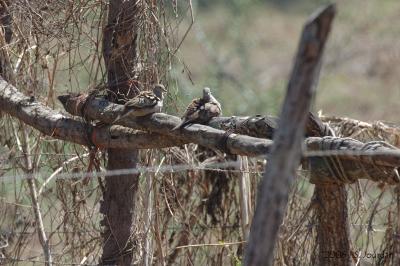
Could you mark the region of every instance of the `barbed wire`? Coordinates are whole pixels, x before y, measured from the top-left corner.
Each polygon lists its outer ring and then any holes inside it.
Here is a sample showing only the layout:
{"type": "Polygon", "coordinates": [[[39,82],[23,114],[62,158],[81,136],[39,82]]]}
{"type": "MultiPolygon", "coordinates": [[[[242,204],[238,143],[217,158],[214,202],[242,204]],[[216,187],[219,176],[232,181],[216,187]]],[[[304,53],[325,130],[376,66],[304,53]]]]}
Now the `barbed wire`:
{"type": "MultiPolygon", "coordinates": [[[[112,170],[104,170],[100,172],[93,172],[79,171],[71,173],[58,173],[55,178],[58,179],[65,179],[72,178],[77,179],[115,176],[132,174],[155,173],[174,173],[187,171],[191,170],[196,171],[216,171],[238,173],[251,173],[255,174],[259,173],[263,173],[263,171],[251,171],[239,170],[240,166],[240,162],[231,160],[218,163],[214,163],[205,165],[200,163],[199,165],[187,164],[179,164],[156,167],[154,166],[148,167],[142,166],[135,168],[112,170]],[[227,168],[235,168],[233,169],[225,169],[227,168]]],[[[400,151],[395,150],[379,151],[361,151],[347,150],[343,151],[339,150],[327,150],[323,151],[304,151],[303,156],[307,158],[312,157],[347,156],[400,156],[400,151]]],[[[21,180],[32,178],[31,174],[20,174],[18,175],[10,175],[0,176],[0,181],[21,180]]],[[[35,172],[33,175],[38,178],[46,175],[41,172],[35,172]]],[[[268,153],[265,158],[260,157],[252,157],[258,159],[267,159],[271,156],[268,153]]],[[[86,157],[83,154],[82,157],[86,157]]]]}
{"type": "MultiPolygon", "coordinates": [[[[205,229],[209,230],[226,229],[236,229],[242,227],[238,224],[226,224],[224,225],[196,225],[190,228],[193,230],[198,230],[205,229]]],[[[387,224],[380,222],[382,223],[376,223],[370,224],[366,223],[364,224],[350,223],[351,226],[366,228],[368,229],[371,225],[375,227],[371,230],[376,233],[381,233],[386,231],[383,229],[375,228],[378,226],[384,227],[387,224]]],[[[99,230],[78,230],[70,231],[58,230],[50,231],[44,231],[49,234],[52,233],[61,234],[65,234],[88,233],[96,233],[101,232],[100,228],[99,230]]],[[[36,234],[37,232],[36,230],[28,231],[18,231],[12,230],[8,231],[13,234],[23,235],[27,235],[36,234]]],[[[184,226],[171,226],[164,229],[167,230],[174,231],[179,230],[183,230],[187,228],[184,226]]],[[[9,232],[5,229],[0,230],[0,234],[9,232]]]]}
{"type": "MultiPolygon", "coordinates": [[[[85,171],[70,173],[61,173],[57,174],[56,179],[65,179],[72,178],[77,179],[88,178],[105,177],[125,175],[135,174],[154,173],[174,173],[186,171],[191,170],[195,171],[198,170],[204,170],[217,171],[224,170],[220,168],[226,168],[230,167],[237,168],[241,165],[236,161],[225,161],[227,162],[215,163],[206,165],[180,164],[157,167],[152,166],[148,167],[141,166],[137,168],[133,168],[113,170],[106,170],[99,172],[83,172],[85,171]]],[[[30,179],[33,175],[37,178],[44,176],[43,173],[37,172],[33,174],[9,175],[0,177],[0,181],[30,179]]],[[[242,172],[241,170],[237,170],[237,172],[242,172]]]]}
{"type": "MultiPolygon", "coordinates": [[[[3,260],[5,261],[20,262],[24,262],[39,263],[43,265],[44,265],[48,262],[44,260],[37,260],[26,258],[28,259],[18,258],[4,258],[3,260]]],[[[57,262],[52,264],[57,265],[80,265],[91,266],[95,266],[99,264],[97,263],[93,264],[89,264],[84,262],[83,264],[81,263],[69,263],[57,262]]],[[[2,262],[2,259],[0,256],[0,262],[2,262]]]]}

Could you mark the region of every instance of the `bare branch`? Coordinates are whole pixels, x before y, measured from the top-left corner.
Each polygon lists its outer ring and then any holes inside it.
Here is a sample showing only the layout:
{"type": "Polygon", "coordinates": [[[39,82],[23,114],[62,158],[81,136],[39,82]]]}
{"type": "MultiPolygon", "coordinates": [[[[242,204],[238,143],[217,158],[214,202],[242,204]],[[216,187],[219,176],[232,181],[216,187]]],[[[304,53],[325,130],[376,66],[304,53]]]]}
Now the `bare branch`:
{"type": "Polygon", "coordinates": [[[28,134],[25,127],[23,129],[23,149],[25,157],[25,163],[26,167],[29,177],[27,180],[30,193],[35,220],[36,226],[37,228],[39,241],[42,247],[45,260],[45,266],[52,266],[52,258],[49,241],[46,234],[43,221],[43,216],[41,212],[40,205],[38,199],[38,195],[37,188],[35,183],[37,179],[33,173],[35,169],[32,160],[31,148],[29,144],[28,134]]]}
{"type": "Polygon", "coordinates": [[[184,142],[177,140],[170,140],[159,134],[148,133],[117,126],[111,128],[110,126],[99,128],[94,128],[89,124],[82,121],[64,115],[24,95],[13,86],[0,78],[0,110],[17,118],[48,136],[59,139],[87,146],[91,145],[95,145],[102,148],[127,148],[142,149],[166,147],[183,144],[184,142]]]}
{"type": "MultiPolygon", "coordinates": [[[[123,111],[123,106],[118,104],[113,103],[103,98],[94,98],[87,94],[70,94],[58,96],[58,98],[67,112],[75,116],[83,116],[93,120],[99,120],[106,123],[112,123],[123,111]]],[[[256,116],[240,117],[235,116],[229,117],[218,117],[211,119],[207,126],[239,134],[255,137],[272,139],[274,132],[277,128],[278,118],[271,116],[266,116],[254,115],[256,116]]],[[[180,119],[171,115],[161,113],[157,113],[150,117],[152,122],[146,125],[138,124],[130,118],[120,120],[118,124],[137,129],[155,131],[158,129],[160,133],[168,131],[176,125],[180,123],[180,119]]],[[[306,137],[313,137],[324,136],[331,129],[325,124],[323,124],[321,120],[313,114],[309,113],[306,126],[306,137]]]]}
{"type": "MultiPolygon", "coordinates": [[[[141,131],[126,127],[109,125],[98,127],[94,127],[90,124],[80,120],[66,116],[20,93],[16,88],[0,78],[0,110],[17,118],[48,136],[67,141],[87,146],[94,145],[101,148],[148,149],[169,147],[191,143],[196,143],[214,149],[219,149],[234,154],[250,156],[263,156],[269,152],[272,144],[270,140],[235,134],[228,134],[224,131],[198,124],[187,127],[179,131],[169,130],[181,122],[178,117],[160,113],[141,119],[121,121],[124,125],[151,132],[141,131]]],[[[348,139],[344,143],[341,139],[337,139],[330,149],[322,148],[328,141],[323,138],[315,137],[309,138],[305,142],[308,152],[322,152],[312,157],[329,157],[333,149],[339,153],[334,156],[338,160],[348,162],[344,169],[351,167],[350,176],[354,179],[359,179],[360,170],[355,172],[353,162],[363,163],[362,168],[364,173],[361,177],[371,179],[371,175],[365,173],[365,169],[370,169],[383,166],[395,168],[400,165],[400,154],[398,150],[389,149],[383,146],[372,153],[362,155],[358,154],[365,151],[365,144],[356,140],[348,139]],[[345,153],[349,150],[353,153],[345,153]]],[[[235,131],[246,132],[245,124],[255,128],[259,131],[250,130],[256,135],[267,132],[273,133],[274,129],[269,117],[255,117],[249,118],[231,117],[229,118],[219,118],[211,121],[211,125],[223,128],[227,127],[235,131]],[[264,128],[260,130],[259,124],[264,124],[264,128]]],[[[119,114],[110,110],[121,106],[100,99],[90,99],[86,104],[84,115],[92,119],[103,119],[110,122],[119,114]]],[[[75,97],[69,96],[70,101],[67,106],[67,110],[77,114],[80,109],[75,107],[79,104],[75,97]]],[[[376,175],[379,180],[390,180],[381,176],[376,175]]],[[[323,135],[322,133],[315,129],[315,135],[323,135]]]]}

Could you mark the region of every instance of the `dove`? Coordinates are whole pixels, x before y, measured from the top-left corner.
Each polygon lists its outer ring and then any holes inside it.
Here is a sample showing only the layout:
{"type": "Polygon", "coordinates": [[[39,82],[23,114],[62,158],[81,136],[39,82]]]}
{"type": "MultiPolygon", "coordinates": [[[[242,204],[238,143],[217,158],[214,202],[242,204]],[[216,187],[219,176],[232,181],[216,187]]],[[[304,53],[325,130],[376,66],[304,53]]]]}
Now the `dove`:
{"type": "Polygon", "coordinates": [[[141,91],[138,95],[133,98],[129,100],[124,104],[124,108],[122,112],[113,122],[114,123],[124,118],[129,116],[136,117],[145,116],[152,113],[161,112],[163,104],[163,97],[164,99],[163,93],[167,91],[162,84],[156,84],[153,89],[153,91],[141,91]]]}
{"type": "Polygon", "coordinates": [[[188,106],[182,118],[182,122],[177,126],[172,129],[173,130],[184,127],[189,124],[196,123],[203,124],[208,122],[211,118],[215,117],[220,116],[222,111],[221,104],[212,96],[210,88],[206,87],[203,90],[203,94],[202,98],[198,98],[193,100],[188,106]]]}

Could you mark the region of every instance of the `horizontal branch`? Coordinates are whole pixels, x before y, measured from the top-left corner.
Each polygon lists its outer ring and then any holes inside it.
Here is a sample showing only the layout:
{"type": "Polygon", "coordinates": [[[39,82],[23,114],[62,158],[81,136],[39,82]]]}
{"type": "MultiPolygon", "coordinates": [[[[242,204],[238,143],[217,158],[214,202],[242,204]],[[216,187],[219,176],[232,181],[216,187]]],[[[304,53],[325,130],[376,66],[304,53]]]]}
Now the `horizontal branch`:
{"type": "Polygon", "coordinates": [[[393,147],[389,147],[382,143],[373,142],[365,143],[349,138],[326,137],[322,138],[316,137],[311,137],[306,139],[307,153],[306,151],[307,160],[303,160],[303,167],[310,169],[311,177],[310,182],[319,184],[324,183],[342,183],[352,183],[359,179],[367,179],[392,184],[399,183],[400,179],[398,171],[400,167],[400,154],[399,150],[393,147]]]}
{"type": "MultiPolygon", "coordinates": [[[[226,131],[199,124],[194,124],[178,130],[171,130],[182,121],[178,117],[162,113],[156,113],[145,117],[138,117],[134,119],[129,117],[118,121],[118,124],[131,128],[165,135],[165,137],[181,143],[195,143],[211,149],[218,149],[224,152],[235,154],[250,156],[257,156],[267,154],[272,144],[271,140],[258,138],[234,133],[227,133],[226,131]]],[[[102,98],[96,98],[82,94],[77,95],[68,95],[58,96],[60,100],[67,112],[73,115],[83,116],[93,120],[99,120],[105,123],[111,123],[120,115],[123,110],[123,106],[108,101],[102,98]]]]}
{"type": "MultiPolygon", "coordinates": [[[[81,119],[68,117],[24,95],[13,86],[0,78],[0,110],[17,118],[48,136],[78,144],[89,146],[94,145],[101,148],[147,149],[162,148],[186,144],[191,142],[203,145],[207,143],[208,147],[240,155],[257,156],[265,156],[270,150],[272,144],[271,140],[257,138],[235,134],[228,134],[224,131],[201,125],[191,125],[180,131],[169,131],[181,120],[176,117],[164,114],[155,114],[145,119],[137,119],[130,121],[122,121],[124,125],[136,127],[135,129],[120,126],[110,125],[95,127],[81,119]],[[147,130],[151,132],[145,132],[140,130],[147,130]]],[[[353,179],[364,178],[375,180],[370,174],[369,169],[377,166],[382,167],[398,168],[400,164],[400,151],[386,148],[379,149],[379,153],[366,156],[359,156],[343,153],[347,150],[354,152],[365,152],[365,143],[350,139],[345,143],[332,147],[342,154],[333,157],[347,163],[343,168],[348,170],[353,179]],[[353,162],[364,163],[359,168],[369,170],[363,175],[353,167],[358,165],[353,162]]],[[[84,114],[91,119],[103,120],[103,115],[93,107],[92,101],[103,104],[103,108],[119,108],[123,106],[111,105],[105,100],[91,99],[86,105],[84,114]]],[[[323,144],[327,142],[325,138],[316,137],[307,139],[305,143],[308,151],[324,151],[323,144]]],[[[236,121],[240,125],[246,118],[219,118],[211,121],[222,126],[227,121],[236,121]]],[[[67,110],[73,109],[79,110],[76,105],[78,101],[73,100],[67,110]]],[[[109,116],[107,121],[112,121],[117,115],[105,112],[109,116]]],[[[384,181],[389,179],[377,176],[378,180],[384,181]]],[[[255,117],[255,121],[260,121],[265,118],[255,117]]],[[[248,123],[253,123],[251,117],[248,123]]],[[[324,153],[322,157],[328,157],[324,153]]]]}
{"type": "Polygon", "coordinates": [[[87,145],[88,141],[86,134],[85,124],[76,120],[65,116],[58,112],[53,111],[51,108],[37,102],[32,98],[26,96],[21,93],[13,86],[0,78],[0,110],[8,114],[17,118],[27,124],[35,128],[44,134],[55,138],[74,142],[78,144],[87,145]]]}
{"type": "MultiPolygon", "coordinates": [[[[190,142],[213,148],[219,148],[223,150],[225,140],[231,154],[236,154],[252,156],[256,156],[263,155],[269,152],[272,142],[269,140],[236,134],[239,132],[244,133],[249,132],[253,135],[263,135],[264,138],[271,136],[276,128],[276,119],[271,117],[263,117],[259,116],[251,117],[221,117],[212,119],[208,126],[196,124],[191,125],[179,130],[170,130],[182,121],[178,117],[162,113],[157,113],[144,117],[121,119],[118,124],[131,128],[152,132],[156,132],[170,138],[188,143],[190,142]],[[219,128],[236,133],[230,134],[219,129],[219,128]],[[212,129],[210,126],[217,127],[212,129]]],[[[102,98],[95,98],[82,94],[78,95],[64,95],[59,97],[67,112],[73,115],[83,116],[93,120],[99,120],[106,123],[111,123],[124,110],[122,105],[112,103],[102,98]]],[[[342,143],[339,138],[340,145],[330,146],[331,150],[359,152],[357,156],[347,154],[343,153],[336,155],[336,158],[346,160],[355,161],[385,166],[396,167],[400,166],[400,154],[399,150],[394,150],[383,147],[380,149],[381,153],[386,151],[387,155],[381,154],[377,154],[359,155],[366,150],[364,148],[365,144],[356,140],[347,139],[342,143]]],[[[319,119],[310,112],[307,127],[308,130],[307,135],[314,135],[321,136],[326,134],[330,130],[320,122],[319,119]]],[[[309,151],[323,150],[327,142],[325,139],[318,137],[307,138],[306,145],[309,151]]],[[[327,156],[325,153],[319,156],[327,156]]]]}
{"type": "MultiPolygon", "coordinates": [[[[159,117],[155,116],[155,123],[151,124],[145,119],[141,119],[142,126],[137,126],[137,129],[147,129],[151,133],[136,130],[119,126],[109,126],[94,127],[90,124],[84,121],[68,117],[24,95],[13,86],[0,78],[0,110],[17,118],[48,136],[59,139],[87,146],[94,146],[105,148],[145,149],[171,147],[188,143],[196,143],[212,149],[219,149],[228,153],[252,156],[258,156],[267,154],[273,141],[235,134],[226,135],[224,131],[198,125],[191,126],[182,133],[169,131],[181,120],[175,116],[175,122],[163,122],[168,115],[158,114],[159,117]],[[157,127],[163,128],[170,132],[171,137],[166,137],[165,134],[158,134],[159,130],[157,127]]],[[[78,105],[83,104],[79,99],[74,102],[78,105]]]]}
{"type": "Polygon", "coordinates": [[[338,136],[345,137],[349,137],[354,138],[363,142],[366,142],[374,140],[382,140],[390,144],[400,148],[400,125],[395,124],[387,122],[377,121],[370,123],[349,118],[342,117],[326,116],[322,116],[321,120],[328,123],[334,129],[338,136]]]}
{"type": "MultiPolygon", "coordinates": [[[[124,110],[122,105],[113,103],[103,98],[96,98],[86,94],[70,94],[57,97],[63,105],[66,111],[75,116],[82,116],[87,117],[93,120],[99,120],[105,123],[112,123],[115,119],[121,115],[124,110]]],[[[271,116],[265,116],[255,115],[257,116],[241,117],[234,116],[228,117],[220,117],[212,118],[208,125],[210,127],[238,134],[252,136],[252,137],[272,139],[274,133],[277,127],[278,118],[271,116]]],[[[157,113],[143,119],[139,118],[134,120],[130,118],[121,119],[118,124],[137,129],[152,131],[158,132],[162,134],[166,134],[172,137],[176,136],[175,132],[170,134],[168,132],[181,122],[180,118],[163,113],[157,113]]],[[[323,123],[320,119],[310,112],[306,124],[306,137],[319,137],[329,135],[330,131],[329,127],[323,123]]],[[[180,131],[185,133],[185,128],[180,131]]],[[[195,126],[193,125],[186,129],[195,126]]]]}
{"type": "Polygon", "coordinates": [[[66,116],[59,112],[55,111],[31,98],[24,95],[13,86],[0,78],[0,110],[12,116],[33,127],[46,135],[54,138],[88,146],[93,145],[106,148],[122,148],[143,149],[168,147],[185,143],[174,140],[170,140],[159,134],[144,132],[122,127],[115,127],[108,126],[100,128],[95,128],[80,119],[80,120],[66,116]]]}

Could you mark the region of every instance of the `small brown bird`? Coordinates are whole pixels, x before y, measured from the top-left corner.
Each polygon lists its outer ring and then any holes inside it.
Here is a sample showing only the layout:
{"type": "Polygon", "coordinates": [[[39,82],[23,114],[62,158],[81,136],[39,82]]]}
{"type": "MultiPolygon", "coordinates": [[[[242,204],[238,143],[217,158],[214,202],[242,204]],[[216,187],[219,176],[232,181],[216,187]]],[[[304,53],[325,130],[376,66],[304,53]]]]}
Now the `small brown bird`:
{"type": "Polygon", "coordinates": [[[206,87],[203,90],[203,94],[202,98],[198,98],[193,100],[188,106],[182,118],[182,122],[177,126],[172,129],[173,130],[184,127],[189,124],[196,123],[203,124],[208,122],[211,118],[216,117],[221,115],[222,111],[221,104],[212,96],[210,88],[206,87]]]}
{"type": "Polygon", "coordinates": [[[113,122],[114,123],[128,116],[137,117],[148,115],[154,113],[161,112],[163,104],[163,100],[164,96],[163,95],[166,91],[165,87],[161,84],[156,84],[153,89],[153,91],[143,91],[133,98],[129,100],[124,104],[124,108],[122,112],[113,122]]]}

